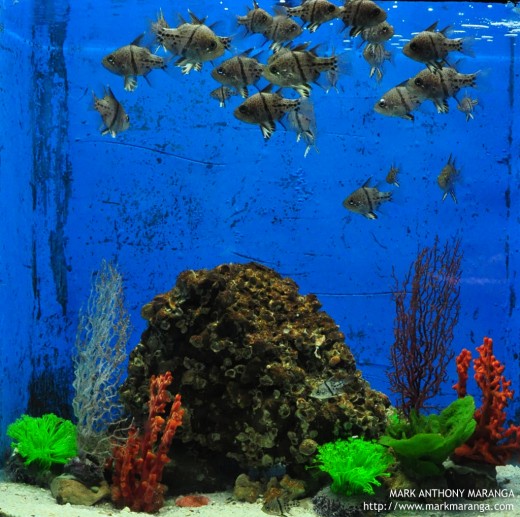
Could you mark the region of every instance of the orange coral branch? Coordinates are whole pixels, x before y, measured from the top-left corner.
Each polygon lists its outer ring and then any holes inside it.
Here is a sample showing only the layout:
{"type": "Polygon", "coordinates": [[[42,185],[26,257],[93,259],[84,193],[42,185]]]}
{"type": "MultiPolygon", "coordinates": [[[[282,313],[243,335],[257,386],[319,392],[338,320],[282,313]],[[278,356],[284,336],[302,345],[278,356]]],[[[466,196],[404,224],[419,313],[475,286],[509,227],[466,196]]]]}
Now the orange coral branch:
{"type": "Polygon", "coordinates": [[[177,394],[172,403],[169,415],[163,416],[171,399],[167,389],[173,380],[171,371],[161,375],[151,377],[150,385],[149,416],[143,432],[132,426],[129,431],[126,443],[122,445],[115,445],[113,453],[115,461],[112,483],[112,499],[117,506],[128,506],[132,511],[157,512],[164,504],[164,494],[166,487],[160,483],[165,464],[170,461],[168,454],[172,441],[177,429],[182,423],[184,411],[181,406],[181,396],[177,394]]]}
{"type": "MultiPolygon", "coordinates": [[[[506,409],[509,400],[513,399],[514,391],[510,389],[511,381],[506,379],[503,374],[505,366],[498,361],[493,353],[493,342],[491,338],[485,337],[482,345],[476,348],[480,355],[473,362],[475,373],[474,377],[482,393],[482,406],[476,410],[474,415],[477,425],[474,433],[467,442],[455,450],[455,457],[463,458],[495,465],[504,465],[514,456],[520,457],[520,426],[511,425],[507,428],[504,427],[506,420],[506,409]]],[[[471,354],[464,349],[457,359],[457,370],[459,377],[459,382],[453,386],[457,391],[459,397],[466,393],[466,384],[471,354]]]]}

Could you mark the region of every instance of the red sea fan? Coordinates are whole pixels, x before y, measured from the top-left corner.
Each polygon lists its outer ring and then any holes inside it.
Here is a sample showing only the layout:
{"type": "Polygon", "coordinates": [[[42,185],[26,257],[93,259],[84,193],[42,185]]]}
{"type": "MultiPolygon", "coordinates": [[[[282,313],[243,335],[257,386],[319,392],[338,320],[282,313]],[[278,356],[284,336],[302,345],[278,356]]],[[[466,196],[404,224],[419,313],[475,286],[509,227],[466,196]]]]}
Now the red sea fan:
{"type": "MultiPolygon", "coordinates": [[[[485,337],[482,345],[476,348],[480,355],[473,362],[475,373],[474,377],[482,393],[482,406],[476,410],[474,415],[477,425],[474,433],[467,442],[455,450],[455,457],[496,465],[505,465],[513,456],[520,457],[520,426],[510,425],[506,428],[506,409],[509,400],[513,399],[514,391],[510,389],[511,381],[506,379],[503,374],[505,366],[497,360],[493,353],[493,343],[492,339],[485,337]]],[[[465,348],[457,359],[457,371],[459,380],[454,386],[460,398],[466,394],[466,382],[468,378],[468,370],[472,354],[465,348]]]]}
{"type": "Polygon", "coordinates": [[[181,425],[184,411],[181,407],[181,397],[178,393],[173,401],[169,414],[165,416],[166,405],[172,401],[167,389],[173,380],[170,372],[156,376],[152,376],[150,383],[149,415],[143,431],[131,426],[125,445],[115,445],[113,453],[115,462],[112,483],[112,500],[119,507],[128,506],[132,511],[157,512],[164,504],[164,495],[166,488],[161,482],[164,465],[170,461],[168,454],[177,427],[181,425]]]}

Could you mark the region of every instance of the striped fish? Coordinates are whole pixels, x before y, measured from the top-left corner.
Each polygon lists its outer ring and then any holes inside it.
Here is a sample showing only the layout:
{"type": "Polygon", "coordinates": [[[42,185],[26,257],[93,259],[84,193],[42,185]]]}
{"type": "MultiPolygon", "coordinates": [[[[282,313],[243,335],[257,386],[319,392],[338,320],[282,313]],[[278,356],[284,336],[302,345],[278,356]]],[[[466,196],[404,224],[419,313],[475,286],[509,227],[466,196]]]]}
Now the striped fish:
{"type": "Polygon", "coordinates": [[[339,16],[346,26],[352,27],[349,34],[353,37],[359,34],[365,29],[376,25],[385,21],[387,17],[387,13],[371,0],[346,0],[344,5],[341,9],[340,16],[339,16]]]}
{"type": "Polygon", "coordinates": [[[339,16],[341,11],[339,7],[327,0],[303,0],[301,6],[287,8],[287,14],[290,16],[295,16],[300,18],[308,27],[310,33],[315,32],[319,26],[339,16]]]}
{"type": "Polygon", "coordinates": [[[276,93],[270,93],[271,84],[260,92],[255,94],[248,98],[239,106],[234,110],[234,116],[243,122],[251,124],[256,124],[260,126],[264,139],[269,139],[275,130],[275,122],[281,119],[287,113],[298,108],[300,104],[300,99],[294,100],[285,98],[276,93]]]}
{"type": "Polygon", "coordinates": [[[139,46],[143,35],[140,35],[130,44],[117,49],[106,56],[102,60],[103,66],[111,72],[124,77],[124,89],[128,91],[134,91],[137,87],[137,77],[140,76],[146,77],[154,68],[166,69],[166,62],[162,57],[152,54],[148,48],[139,46]]]}
{"type": "Polygon", "coordinates": [[[414,120],[414,117],[411,112],[418,108],[422,102],[422,100],[415,92],[408,89],[406,85],[407,81],[406,81],[386,92],[374,106],[374,110],[378,113],[387,116],[404,118],[408,120],[414,120]]]}
{"type": "Polygon", "coordinates": [[[266,79],[277,86],[294,88],[302,97],[309,97],[311,90],[310,82],[316,82],[322,72],[334,71],[338,69],[338,60],[337,56],[320,57],[316,54],[316,47],[307,50],[309,43],[304,43],[293,48],[287,47],[283,47],[269,58],[263,74],[266,79]]]}
{"type": "Polygon", "coordinates": [[[383,202],[391,200],[392,192],[381,192],[375,187],[369,187],[370,177],[362,186],[350,194],[343,202],[343,206],[350,211],[357,213],[366,217],[369,219],[377,219],[377,216],[375,212],[383,202]]]}
{"type": "Polygon", "coordinates": [[[248,57],[249,50],[239,55],[222,62],[221,64],[214,68],[211,74],[214,79],[224,85],[233,87],[237,89],[242,97],[247,98],[248,94],[247,86],[255,84],[261,77],[265,66],[259,62],[255,57],[248,57]]]}
{"type": "Polygon", "coordinates": [[[188,74],[191,70],[200,71],[203,63],[217,58],[223,55],[226,50],[230,48],[230,38],[217,36],[211,28],[205,24],[206,18],[200,19],[189,10],[190,22],[187,22],[181,18],[181,24],[176,28],[170,28],[160,11],[157,21],[152,24],[152,30],[158,44],[168,51],[180,57],[175,64],[182,69],[183,74],[188,74]]]}
{"type": "Polygon", "coordinates": [[[472,56],[473,54],[470,44],[471,39],[465,38],[450,39],[446,36],[450,28],[449,26],[440,31],[436,31],[437,21],[434,24],[414,36],[403,48],[403,53],[408,57],[416,61],[426,64],[429,69],[433,71],[440,69],[444,66],[449,66],[446,60],[449,52],[457,51],[472,56]]]}

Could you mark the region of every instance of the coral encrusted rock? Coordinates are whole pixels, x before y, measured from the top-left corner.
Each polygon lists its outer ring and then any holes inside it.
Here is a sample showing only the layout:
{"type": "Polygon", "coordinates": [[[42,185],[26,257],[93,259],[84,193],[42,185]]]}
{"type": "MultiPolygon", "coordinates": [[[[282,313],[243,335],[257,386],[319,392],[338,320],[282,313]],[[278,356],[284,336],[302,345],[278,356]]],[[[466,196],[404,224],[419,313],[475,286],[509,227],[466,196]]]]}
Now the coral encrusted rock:
{"type": "Polygon", "coordinates": [[[304,472],[304,466],[309,464],[318,444],[354,435],[370,438],[378,437],[384,429],[389,402],[386,396],[371,389],[357,369],[353,356],[336,324],[323,310],[315,295],[300,295],[296,283],[261,264],[223,264],[211,270],[185,271],[180,274],[174,289],[156,297],[142,308],[142,316],[150,323],[130,357],[128,377],[121,390],[121,396],[127,409],[139,420],[146,415],[150,376],[170,370],[173,374],[172,393],[181,393],[185,416],[172,447],[172,457],[175,462],[187,450],[196,451],[197,460],[219,456],[234,460],[242,470],[283,465],[291,472],[304,472]]]}

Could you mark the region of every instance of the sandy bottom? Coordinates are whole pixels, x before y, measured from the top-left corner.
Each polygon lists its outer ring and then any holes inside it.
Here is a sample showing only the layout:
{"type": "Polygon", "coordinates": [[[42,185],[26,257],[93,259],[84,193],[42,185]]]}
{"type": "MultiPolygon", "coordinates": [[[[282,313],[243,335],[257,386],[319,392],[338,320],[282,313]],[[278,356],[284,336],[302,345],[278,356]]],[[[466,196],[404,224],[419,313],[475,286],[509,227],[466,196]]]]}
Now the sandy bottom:
{"type": "MultiPolygon", "coordinates": [[[[0,517],[85,517],[126,515],[130,517],[147,516],[151,514],[131,512],[127,509],[117,510],[109,503],[101,503],[93,507],[62,505],[58,505],[48,490],[28,485],[6,482],[1,482],[0,487],[0,517]]],[[[394,511],[388,514],[380,514],[390,516],[413,516],[417,517],[446,516],[468,517],[481,515],[497,517],[507,517],[520,516],[520,466],[507,466],[498,468],[498,477],[501,488],[513,491],[513,496],[482,501],[472,501],[449,499],[444,502],[466,505],[465,510],[451,511],[433,511],[427,508],[419,509],[394,511]],[[480,507],[475,505],[485,505],[480,507]]],[[[241,503],[233,500],[231,493],[223,492],[212,494],[205,494],[212,500],[210,505],[199,508],[179,508],[174,506],[174,500],[167,500],[165,505],[157,515],[161,517],[179,516],[224,517],[265,517],[266,515],[261,509],[261,503],[241,503]]],[[[300,507],[292,508],[287,512],[287,517],[307,517],[316,516],[309,499],[301,501],[300,507]]],[[[398,500],[393,503],[406,504],[406,502],[398,500]]]]}

